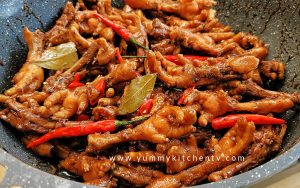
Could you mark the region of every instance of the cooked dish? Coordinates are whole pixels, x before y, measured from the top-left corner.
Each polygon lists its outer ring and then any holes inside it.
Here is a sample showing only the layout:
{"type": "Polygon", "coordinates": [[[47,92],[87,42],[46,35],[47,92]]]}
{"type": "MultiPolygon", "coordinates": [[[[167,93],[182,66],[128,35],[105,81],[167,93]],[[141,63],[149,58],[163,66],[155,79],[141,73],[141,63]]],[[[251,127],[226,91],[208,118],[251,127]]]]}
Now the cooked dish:
{"type": "Polygon", "coordinates": [[[213,8],[217,3],[212,0],[125,0],[126,5],[120,9],[112,7],[110,0],[96,0],[82,1],[78,0],[77,4],[67,3],[60,17],[52,29],[44,33],[39,30],[33,32],[25,27],[24,34],[29,50],[26,62],[13,79],[14,86],[0,96],[0,101],[5,107],[0,113],[0,118],[7,122],[22,134],[22,140],[26,146],[38,155],[50,159],[56,166],[57,174],[64,170],[77,180],[90,184],[108,187],[181,187],[222,180],[256,167],[278,153],[286,130],[286,121],[280,118],[280,114],[295,107],[300,101],[300,95],[296,93],[292,94],[268,90],[265,83],[283,80],[285,72],[283,63],[275,60],[265,60],[268,53],[267,45],[259,38],[248,33],[234,33],[229,26],[222,24],[216,17],[216,12],[213,8]]]}

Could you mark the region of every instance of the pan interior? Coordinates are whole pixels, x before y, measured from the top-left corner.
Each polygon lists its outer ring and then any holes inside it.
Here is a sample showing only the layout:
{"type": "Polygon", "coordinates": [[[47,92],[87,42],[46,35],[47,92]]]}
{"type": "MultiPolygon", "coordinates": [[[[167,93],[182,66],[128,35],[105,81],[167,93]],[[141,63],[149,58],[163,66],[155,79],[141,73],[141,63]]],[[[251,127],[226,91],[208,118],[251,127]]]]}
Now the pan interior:
{"type": "MultiPolygon", "coordinates": [[[[291,93],[296,91],[300,92],[300,11],[300,1],[290,0],[271,0],[267,1],[253,0],[235,1],[237,0],[219,0],[217,5],[218,15],[222,22],[232,26],[235,31],[239,31],[250,32],[261,37],[269,46],[270,53],[268,59],[273,59],[280,60],[286,63],[286,78],[284,82],[278,83],[266,83],[271,88],[291,93]]],[[[28,50],[22,34],[22,27],[27,26],[32,30],[39,29],[46,31],[53,26],[67,0],[55,1],[29,0],[24,0],[21,8],[11,15],[7,14],[1,14],[0,19],[1,30],[0,31],[0,65],[0,84],[0,93],[11,86],[11,80],[13,76],[20,68],[25,61],[28,50]]],[[[0,142],[0,147],[12,155],[24,162],[30,165],[48,172],[53,173],[52,169],[48,161],[38,157],[24,148],[18,138],[17,130],[12,129],[7,123],[1,122],[0,133],[1,137],[0,142]]],[[[286,151],[300,141],[300,117],[299,112],[291,110],[282,115],[288,121],[288,130],[282,148],[282,152],[286,151]]],[[[113,1],[114,5],[119,5],[120,3],[113,1]]]]}

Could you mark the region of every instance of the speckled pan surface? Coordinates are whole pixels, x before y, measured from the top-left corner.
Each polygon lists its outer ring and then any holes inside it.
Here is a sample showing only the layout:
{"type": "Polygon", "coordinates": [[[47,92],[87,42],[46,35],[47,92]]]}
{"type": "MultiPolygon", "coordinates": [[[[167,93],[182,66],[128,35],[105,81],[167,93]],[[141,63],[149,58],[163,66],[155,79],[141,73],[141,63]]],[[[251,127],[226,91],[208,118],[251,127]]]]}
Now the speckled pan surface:
{"type": "MultiPolygon", "coordinates": [[[[300,91],[300,0],[219,0],[218,8],[219,12],[219,18],[225,23],[230,25],[237,31],[250,31],[257,35],[261,36],[266,43],[270,45],[270,52],[269,59],[273,58],[286,62],[286,78],[284,82],[270,86],[288,92],[300,91]]],[[[39,28],[44,31],[48,29],[53,25],[66,1],[67,0],[0,0],[0,64],[5,64],[0,67],[0,91],[1,93],[12,85],[10,81],[13,75],[18,71],[25,59],[27,52],[27,48],[21,32],[23,26],[27,26],[32,30],[39,28]]],[[[51,173],[51,168],[47,163],[24,148],[17,137],[17,132],[4,122],[0,122],[0,164],[5,165],[8,169],[4,181],[0,183],[0,187],[9,187],[15,185],[25,187],[73,187],[81,187],[85,185],[54,176],[45,172],[51,173]]],[[[300,113],[295,111],[289,111],[282,116],[288,121],[288,131],[283,146],[283,151],[276,157],[272,160],[248,172],[218,183],[206,184],[198,187],[238,187],[251,185],[281,171],[296,162],[300,157],[300,113]]]]}

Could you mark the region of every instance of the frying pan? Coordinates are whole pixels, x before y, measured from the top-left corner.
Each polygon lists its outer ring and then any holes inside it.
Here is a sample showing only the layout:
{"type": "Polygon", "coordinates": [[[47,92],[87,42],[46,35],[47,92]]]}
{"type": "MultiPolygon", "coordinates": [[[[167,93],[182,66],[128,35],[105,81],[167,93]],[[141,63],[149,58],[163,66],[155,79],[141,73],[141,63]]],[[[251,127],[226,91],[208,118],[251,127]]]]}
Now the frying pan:
{"type": "MultiPolygon", "coordinates": [[[[222,22],[232,26],[235,31],[240,31],[251,32],[256,35],[260,36],[269,46],[270,51],[268,59],[275,59],[280,60],[286,63],[286,80],[280,83],[264,83],[268,87],[291,93],[296,91],[300,92],[300,58],[300,0],[219,0],[217,6],[218,12],[218,16],[222,22]]],[[[1,0],[0,5],[0,65],[0,85],[0,92],[2,93],[11,86],[11,79],[25,61],[28,50],[22,35],[22,27],[26,26],[33,30],[39,28],[44,32],[53,26],[67,0],[1,0]]],[[[0,122],[0,171],[4,166],[6,174],[3,181],[0,183],[0,187],[8,187],[14,185],[25,187],[81,187],[85,185],[52,175],[53,169],[48,161],[38,157],[30,151],[25,149],[19,140],[17,131],[4,122],[0,122]]],[[[281,152],[271,160],[256,168],[247,172],[221,182],[205,184],[197,187],[233,187],[250,186],[271,176],[281,171],[294,164],[300,157],[300,120],[299,111],[295,110],[290,110],[282,115],[284,119],[288,121],[288,128],[286,136],[283,143],[281,152]]],[[[112,2],[114,6],[118,6],[123,2],[121,0],[112,2]]]]}

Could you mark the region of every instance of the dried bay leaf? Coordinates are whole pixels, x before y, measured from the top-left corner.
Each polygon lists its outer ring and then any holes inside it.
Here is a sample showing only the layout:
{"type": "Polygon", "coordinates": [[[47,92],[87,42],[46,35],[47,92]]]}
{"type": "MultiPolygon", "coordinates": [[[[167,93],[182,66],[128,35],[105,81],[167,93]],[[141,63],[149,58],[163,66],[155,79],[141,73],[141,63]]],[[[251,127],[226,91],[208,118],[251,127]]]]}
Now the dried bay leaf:
{"type": "Polygon", "coordinates": [[[78,61],[78,56],[76,46],[73,42],[69,42],[67,43],[61,44],[57,46],[48,48],[48,49],[44,51],[41,57],[37,60],[32,63],[34,63],[44,68],[53,70],[57,70],[66,68],[70,68],[74,63],[78,61]]]}
{"type": "Polygon", "coordinates": [[[130,113],[135,112],[143,103],[150,95],[152,91],[153,91],[157,76],[156,74],[147,74],[147,75],[140,77],[137,78],[131,81],[131,83],[127,86],[121,99],[121,102],[118,110],[120,115],[124,115],[130,113]]]}

